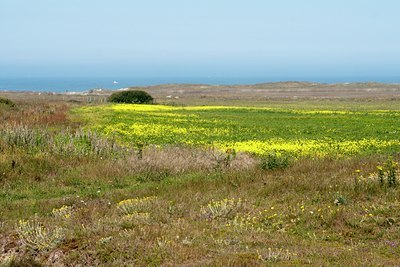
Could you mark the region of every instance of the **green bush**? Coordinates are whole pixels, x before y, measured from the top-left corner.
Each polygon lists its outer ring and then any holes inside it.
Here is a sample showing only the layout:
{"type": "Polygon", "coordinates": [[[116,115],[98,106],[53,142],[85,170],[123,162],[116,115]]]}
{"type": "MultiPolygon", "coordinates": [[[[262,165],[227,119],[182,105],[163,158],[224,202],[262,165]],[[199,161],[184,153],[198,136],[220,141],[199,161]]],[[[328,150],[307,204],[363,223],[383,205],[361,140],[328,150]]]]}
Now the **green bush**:
{"type": "Polygon", "coordinates": [[[118,103],[141,104],[149,104],[153,103],[153,97],[147,93],[143,91],[137,90],[129,90],[127,91],[122,91],[113,93],[108,99],[109,102],[118,103]]]}
{"type": "Polygon", "coordinates": [[[14,102],[13,102],[9,99],[1,97],[0,98],[0,105],[6,105],[12,107],[16,106],[15,105],[14,102]]]}
{"type": "Polygon", "coordinates": [[[284,169],[290,166],[292,162],[292,156],[287,152],[283,150],[272,150],[274,151],[270,151],[267,153],[261,158],[260,167],[264,170],[284,169]]]}

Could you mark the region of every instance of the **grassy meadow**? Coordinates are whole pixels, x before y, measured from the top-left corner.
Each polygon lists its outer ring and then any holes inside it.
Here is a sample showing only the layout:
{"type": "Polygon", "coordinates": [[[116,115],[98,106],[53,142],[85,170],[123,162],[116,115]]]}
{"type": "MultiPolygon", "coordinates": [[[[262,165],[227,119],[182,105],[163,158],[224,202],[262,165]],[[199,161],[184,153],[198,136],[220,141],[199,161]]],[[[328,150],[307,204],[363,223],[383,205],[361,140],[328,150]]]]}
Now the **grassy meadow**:
{"type": "Polygon", "coordinates": [[[267,101],[261,106],[199,106],[86,104],[63,101],[33,102],[18,99],[14,105],[0,104],[0,266],[300,266],[398,266],[400,249],[400,188],[398,184],[400,153],[400,102],[391,100],[372,103],[366,100],[344,100],[337,104],[323,104],[319,101],[305,100],[281,102],[267,101]]]}
{"type": "Polygon", "coordinates": [[[284,151],[294,156],[323,157],[328,156],[335,157],[383,153],[392,154],[400,149],[399,131],[400,110],[372,110],[366,111],[264,108],[217,106],[174,107],[151,105],[114,105],[79,108],[75,112],[89,121],[88,128],[106,135],[128,145],[182,145],[209,147],[223,149],[231,148],[240,151],[261,155],[276,151],[284,151]]]}

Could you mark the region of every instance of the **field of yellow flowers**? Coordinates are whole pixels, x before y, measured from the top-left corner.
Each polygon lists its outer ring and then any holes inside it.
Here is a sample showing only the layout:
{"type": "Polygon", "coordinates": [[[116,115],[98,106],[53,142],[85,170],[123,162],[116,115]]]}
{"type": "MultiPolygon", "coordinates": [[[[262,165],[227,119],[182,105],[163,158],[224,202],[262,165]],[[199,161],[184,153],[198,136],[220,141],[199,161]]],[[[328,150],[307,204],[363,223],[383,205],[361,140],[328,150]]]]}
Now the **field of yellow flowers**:
{"type": "Polygon", "coordinates": [[[319,110],[237,107],[218,106],[178,107],[150,105],[109,105],[103,106],[79,108],[76,112],[85,117],[89,122],[89,128],[131,146],[144,145],[180,145],[218,148],[224,151],[228,148],[260,155],[275,151],[284,151],[297,157],[301,156],[314,157],[335,156],[333,157],[394,153],[400,149],[400,111],[378,110],[360,111],[338,110],[319,110]]]}

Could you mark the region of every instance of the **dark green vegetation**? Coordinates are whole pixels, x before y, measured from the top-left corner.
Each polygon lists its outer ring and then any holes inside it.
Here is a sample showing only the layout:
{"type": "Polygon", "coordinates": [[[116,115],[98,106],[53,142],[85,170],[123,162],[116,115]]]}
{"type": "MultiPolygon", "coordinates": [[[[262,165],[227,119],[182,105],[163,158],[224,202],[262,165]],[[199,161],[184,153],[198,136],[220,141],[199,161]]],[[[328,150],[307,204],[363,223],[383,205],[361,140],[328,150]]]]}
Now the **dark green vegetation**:
{"type": "MultiPolygon", "coordinates": [[[[229,149],[220,150],[193,148],[176,144],[158,147],[126,142],[124,135],[110,134],[107,138],[91,131],[83,131],[80,126],[95,126],[104,133],[103,122],[109,120],[110,126],[115,128],[114,120],[127,123],[128,117],[124,104],[119,110],[109,105],[88,109],[85,115],[66,102],[31,104],[17,102],[17,107],[12,109],[0,107],[1,126],[0,134],[0,261],[4,266],[23,265],[74,266],[80,264],[87,266],[148,266],[171,265],[216,266],[312,265],[317,266],[397,266],[400,249],[400,191],[398,171],[399,154],[397,149],[354,154],[343,157],[294,157],[279,150],[270,151],[261,158],[229,149]],[[75,111],[71,118],[70,110],[71,106],[75,111]],[[116,142],[119,137],[126,143],[116,142]]],[[[285,138],[297,134],[304,139],[323,136],[318,127],[334,128],[342,140],[362,138],[362,133],[373,138],[385,140],[396,140],[393,131],[399,130],[395,112],[365,112],[361,110],[334,114],[315,111],[315,105],[307,103],[310,114],[291,112],[287,109],[258,112],[246,109],[231,110],[205,108],[196,112],[204,117],[203,126],[209,131],[224,121],[228,130],[235,129],[234,122],[239,121],[238,135],[257,134],[243,126],[257,126],[252,119],[266,116],[278,136],[285,138]],[[286,118],[292,127],[279,126],[279,120],[274,122],[274,116],[286,118]],[[301,116],[310,131],[308,135],[295,116],[301,116]],[[351,122],[345,128],[339,127],[343,120],[351,122]],[[369,122],[370,130],[360,127],[369,122]],[[285,128],[289,133],[279,131],[285,128]]],[[[136,117],[145,125],[150,121],[157,130],[157,122],[165,124],[165,116],[175,117],[181,116],[182,122],[175,121],[174,126],[183,128],[187,120],[197,121],[193,110],[183,109],[149,114],[146,110],[136,117]]]]}
{"type": "Polygon", "coordinates": [[[0,106],[3,105],[13,107],[15,106],[14,102],[7,98],[0,97],[0,106]]]}
{"type": "Polygon", "coordinates": [[[118,103],[137,104],[148,104],[153,102],[153,97],[147,93],[143,91],[137,90],[129,90],[127,91],[122,91],[113,93],[112,95],[108,97],[108,101],[114,103],[118,103]]]}

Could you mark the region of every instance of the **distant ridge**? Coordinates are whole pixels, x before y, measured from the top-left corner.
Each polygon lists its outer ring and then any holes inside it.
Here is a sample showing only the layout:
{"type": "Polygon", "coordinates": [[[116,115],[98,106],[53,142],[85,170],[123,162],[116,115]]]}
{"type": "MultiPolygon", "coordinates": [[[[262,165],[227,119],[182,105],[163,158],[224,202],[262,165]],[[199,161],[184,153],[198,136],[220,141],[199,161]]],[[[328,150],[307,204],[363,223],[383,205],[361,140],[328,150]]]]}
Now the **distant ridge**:
{"type": "Polygon", "coordinates": [[[311,88],[309,89],[316,88],[322,89],[325,88],[336,89],[340,88],[353,89],[378,88],[400,88],[400,84],[390,83],[368,82],[341,83],[326,83],[314,82],[292,81],[286,81],[282,82],[273,82],[259,83],[247,85],[226,85],[196,84],[186,83],[149,85],[150,86],[132,86],[127,88],[132,89],[145,88],[154,89],[158,88],[169,89],[175,89],[179,88],[186,89],[200,89],[221,88],[260,89],[293,89],[304,88],[302,89],[311,88]]]}

